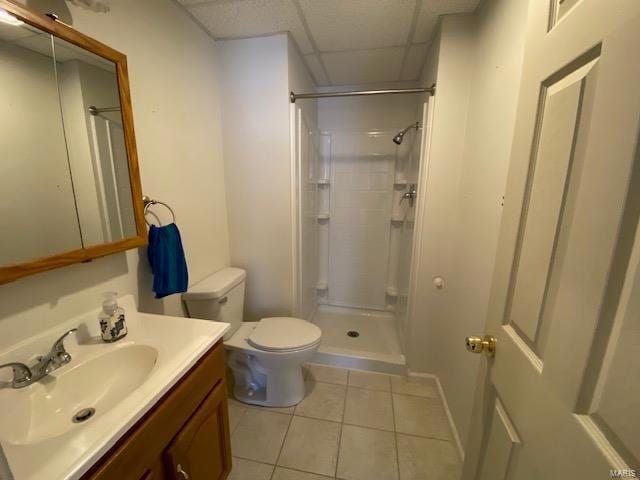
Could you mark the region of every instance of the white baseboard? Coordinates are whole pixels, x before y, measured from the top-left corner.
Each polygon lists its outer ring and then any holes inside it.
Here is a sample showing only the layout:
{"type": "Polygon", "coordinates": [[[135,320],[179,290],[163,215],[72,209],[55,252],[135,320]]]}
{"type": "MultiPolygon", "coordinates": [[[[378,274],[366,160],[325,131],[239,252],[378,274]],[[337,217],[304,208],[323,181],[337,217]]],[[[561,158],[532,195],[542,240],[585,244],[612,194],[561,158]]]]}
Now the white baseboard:
{"type": "Polygon", "coordinates": [[[421,373],[413,372],[409,371],[408,375],[411,377],[426,378],[430,378],[435,380],[439,394],[442,400],[448,420],[448,421],[461,461],[464,462],[464,449],[449,407],[446,396],[441,383],[437,375],[433,374],[421,373]]]}

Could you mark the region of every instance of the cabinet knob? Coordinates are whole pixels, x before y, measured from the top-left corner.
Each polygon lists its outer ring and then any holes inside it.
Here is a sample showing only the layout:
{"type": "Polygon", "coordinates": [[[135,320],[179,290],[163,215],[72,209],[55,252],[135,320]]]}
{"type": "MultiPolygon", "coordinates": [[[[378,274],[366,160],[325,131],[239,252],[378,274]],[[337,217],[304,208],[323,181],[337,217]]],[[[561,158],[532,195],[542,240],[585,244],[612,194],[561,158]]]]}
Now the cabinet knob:
{"type": "Polygon", "coordinates": [[[180,464],[178,464],[177,467],[177,473],[181,474],[185,480],[189,480],[190,477],[189,476],[185,470],[184,470],[180,464]]]}

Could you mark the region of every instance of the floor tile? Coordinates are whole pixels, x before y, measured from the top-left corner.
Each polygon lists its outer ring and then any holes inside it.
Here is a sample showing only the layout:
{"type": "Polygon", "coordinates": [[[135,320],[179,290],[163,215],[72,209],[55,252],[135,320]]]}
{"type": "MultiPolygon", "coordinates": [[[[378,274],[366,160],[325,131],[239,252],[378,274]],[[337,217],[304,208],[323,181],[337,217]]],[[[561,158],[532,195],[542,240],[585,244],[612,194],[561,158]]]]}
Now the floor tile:
{"type": "Polygon", "coordinates": [[[273,475],[272,480],[323,480],[332,479],[335,477],[331,477],[293,470],[281,467],[276,467],[275,471],[273,475]]]}
{"type": "Polygon", "coordinates": [[[320,382],[331,383],[343,385],[347,385],[348,370],[346,369],[316,364],[307,364],[308,371],[307,380],[314,380],[320,382]]]}
{"type": "Polygon", "coordinates": [[[414,396],[401,395],[393,394],[394,419],[397,432],[446,440],[450,440],[451,436],[447,416],[445,411],[439,399],[426,398],[414,396]]]}
{"type": "Polygon", "coordinates": [[[291,415],[295,412],[295,406],[287,407],[268,407],[256,405],[252,405],[246,404],[247,408],[256,409],[258,410],[284,414],[291,415]]]}
{"type": "Polygon", "coordinates": [[[398,469],[396,453],[395,437],[393,432],[387,432],[348,425],[344,425],[342,432],[337,477],[346,480],[398,480],[398,469]]]}
{"type": "Polygon", "coordinates": [[[229,428],[231,433],[233,433],[239,422],[241,418],[247,409],[243,406],[242,406],[237,402],[228,401],[229,421],[229,428]]]}
{"type": "Polygon", "coordinates": [[[438,398],[439,395],[436,383],[433,378],[413,377],[409,377],[391,376],[392,392],[397,394],[421,396],[431,398],[438,398]]]}
{"type": "Polygon", "coordinates": [[[233,460],[233,468],[227,480],[270,480],[274,467],[275,466],[234,457],[233,460]]]}
{"type": "Polygon", "coordinates": [[[348,378],[348,385],[350,386],[368,389],[372,390],[389,391],[391,390],[390,380],[390,376],[373,372],[367,372],[354,370],[350,370],[348,378]]]}
{"type": "Polygon", "coordinates": [[[294,416],[285,440],[281,455],[277,465],[324,475],[333,476],[336,468],[338,450],[338,446],[341,424],[327,421],[294,416]]]}
{"type": "Polygon", "coordinates": [[[341,385],[310,381],[304,382],[307,390],[305,399],[295,407],[295,414],[301,416],[341,422],[343,417],[346,391],[346,387],[341,385]]]}
{"type": "Polygon", "coordinates": [[[263,411],[268,411],[272,412],[292,415],[295,409],[295,406],[287,407],[268,407],[241,402],[236,399],[232,397],[228,399],[229,404],[234,404],[241,407],[255,409],[263,411]]]}
{"type": "Polygon", "coordinates": [[[397,433],[397,443],[400,473],[400,480],[459,480],[461,465],[455,447],[451,442],[405,435],[397,433]]]}
{"type": "Polygon", "coordinates": [[[349,387],[347,393],[344,419],[344,423],[354,425],[375,428],[392,431],[394,430],[394,423],[392,399],[390,392],[367,390],[359,388],[353,388],[349,387]]]}
{"type": "Polygon", "coordinates": [[[247,409],[231,437],[233,455],[247,459],[268,463],[275,464],[292,416],[252,409],[247,409]]]}

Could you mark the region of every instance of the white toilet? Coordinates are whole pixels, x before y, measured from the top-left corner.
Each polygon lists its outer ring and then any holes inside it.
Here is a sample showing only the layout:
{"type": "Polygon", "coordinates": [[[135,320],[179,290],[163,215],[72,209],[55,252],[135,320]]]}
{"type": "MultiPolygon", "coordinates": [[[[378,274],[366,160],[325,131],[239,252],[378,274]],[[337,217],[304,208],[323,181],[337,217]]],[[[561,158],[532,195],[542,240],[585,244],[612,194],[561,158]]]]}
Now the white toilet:
{"type": "Polygon", "coordinates": [[[224,268],[191,287],[182,297],[190,317],[231,323],[231,328],[224,338],[224,343],[227,350],[227,362],[233,372],[235,381],[234,396],[240,401],[251,404],[275,407],[285,407],[297,404],[304,398],[305,388],[301,365],[310,359],[320,345],[321,331],[316,325],[301,319],[286,317],[264,318],[258,322],[242,322],[246,272],[237,268],[224,268]]]}

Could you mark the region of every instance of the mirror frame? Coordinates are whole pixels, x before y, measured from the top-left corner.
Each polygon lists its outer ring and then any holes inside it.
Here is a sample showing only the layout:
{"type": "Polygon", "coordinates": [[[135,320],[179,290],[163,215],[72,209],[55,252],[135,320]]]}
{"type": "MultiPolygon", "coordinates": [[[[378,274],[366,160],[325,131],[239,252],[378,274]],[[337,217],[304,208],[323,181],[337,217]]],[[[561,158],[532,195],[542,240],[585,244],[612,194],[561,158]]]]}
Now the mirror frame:
{"type": "Polygon", "coordinates": [[[24,22],[113,62],[116,67],[125,142],[128,159],[129,175],[136,228],[136,236],[123,239],[115,242],[95,245],[44,257],[37,258],[21,263],[0,266],[0,285],[29,275],[81,262],[87,262],[93,259],[147,245],[147,232],[144,217],[144,208],[136,145],[126,55],[98,41],[83,34],[63,23],[31,10],[10,0],[0,0],[0,8],[24,22]]]}

